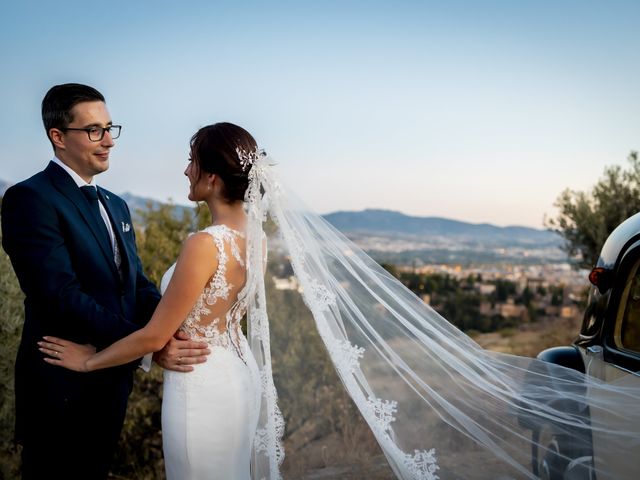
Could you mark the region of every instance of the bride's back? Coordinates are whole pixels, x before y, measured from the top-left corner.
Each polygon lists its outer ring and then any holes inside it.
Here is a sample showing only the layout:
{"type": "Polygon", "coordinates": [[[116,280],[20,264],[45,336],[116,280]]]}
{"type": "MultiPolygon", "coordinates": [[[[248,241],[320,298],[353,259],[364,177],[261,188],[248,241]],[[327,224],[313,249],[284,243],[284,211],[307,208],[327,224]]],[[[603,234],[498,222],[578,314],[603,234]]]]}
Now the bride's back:
{"type": "MultiPolygon", "coordinates": [[[[203,292],[210,313],[201,315],[201,323],[206,324],[214,322],[226,316],[227,312],[233,310],[235,306],[241,306],[242,300],[239,296],[246,282],[246,267],[245,262],[246,242],[243,234],[224,225],[216,225],[203,230],[211,235],[217,250],[217,267],[216,271],[209,281],[203,292]]],[[[223,333],[228,325],[219,324],[219,330],[223,333]]]]}
{"type": "MultiPolygon", "coordinates": [[[[204,340],[212,346],[219,346],[236,351],[242,359],[240,342],[243,337],[240,322],[246,311],[246,298],[244,290],[247,276],[245,259],[246,245],[244,234],[230,228],[225,225],[213,225],[201,231],[210,236],[216,247],[216,258],[205,259],[201,261],[217,263],[216,271],[207,282],[196,302],[180,329],[196,340],[204,340]]],[[[168,282],[163,278],[163,285],[168,282]]]]}

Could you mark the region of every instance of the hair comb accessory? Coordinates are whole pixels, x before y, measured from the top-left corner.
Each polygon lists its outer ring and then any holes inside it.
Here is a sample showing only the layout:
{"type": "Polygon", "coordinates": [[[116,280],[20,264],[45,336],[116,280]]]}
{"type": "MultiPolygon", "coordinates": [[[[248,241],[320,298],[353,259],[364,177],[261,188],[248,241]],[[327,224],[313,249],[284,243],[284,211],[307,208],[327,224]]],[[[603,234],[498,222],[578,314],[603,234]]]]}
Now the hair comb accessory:
{"type": "Polygon", "coordinates": [[[256,149],[252,151],[247,151],[237,146],[236,150],[243,172],[247,170],[251,166],[259,160],[267,155],[264,149],[260,149],[256,147],[256,149]]]}

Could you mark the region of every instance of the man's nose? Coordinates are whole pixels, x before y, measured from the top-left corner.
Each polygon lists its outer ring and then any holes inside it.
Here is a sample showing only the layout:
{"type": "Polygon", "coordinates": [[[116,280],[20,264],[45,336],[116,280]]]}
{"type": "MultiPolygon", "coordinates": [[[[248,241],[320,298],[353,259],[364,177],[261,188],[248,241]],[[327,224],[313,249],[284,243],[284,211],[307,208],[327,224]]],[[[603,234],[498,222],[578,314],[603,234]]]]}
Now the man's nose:
{"type": "Polygon", "coordinates": [[[112,148],[115,144],[114,140],[113,140],[111,132],[107,130],[105,130],[101,144],[104,147],[112,148]]]}

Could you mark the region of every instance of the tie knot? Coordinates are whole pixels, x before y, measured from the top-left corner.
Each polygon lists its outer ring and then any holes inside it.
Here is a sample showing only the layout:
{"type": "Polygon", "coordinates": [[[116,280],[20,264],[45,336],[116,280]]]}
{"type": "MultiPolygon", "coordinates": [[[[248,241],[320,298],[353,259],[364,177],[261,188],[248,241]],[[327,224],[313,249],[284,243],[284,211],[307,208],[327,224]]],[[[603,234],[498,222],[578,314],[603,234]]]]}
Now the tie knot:
{"type": "Polygon", "coordinates": [[[95,203],[98,199],[97,188],[93,187],[95,186],[85,185],[87,186],[80,187],[80,189],[87,199],[88,199],[91,204],[95,203]]]}

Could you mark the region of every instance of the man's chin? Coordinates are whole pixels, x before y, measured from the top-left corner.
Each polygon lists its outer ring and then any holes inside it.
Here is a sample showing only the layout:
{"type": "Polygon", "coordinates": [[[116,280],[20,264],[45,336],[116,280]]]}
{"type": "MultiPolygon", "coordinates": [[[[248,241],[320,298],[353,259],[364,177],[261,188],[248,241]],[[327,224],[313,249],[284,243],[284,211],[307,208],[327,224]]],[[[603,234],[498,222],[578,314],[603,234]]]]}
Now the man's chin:
{"type": "Polygon", "coordinates": [[[107,171],[109,167],[109,161],[107,158],[106,160],[102,160],[98,163],[94,165],[94,175],[107,171]]]}

